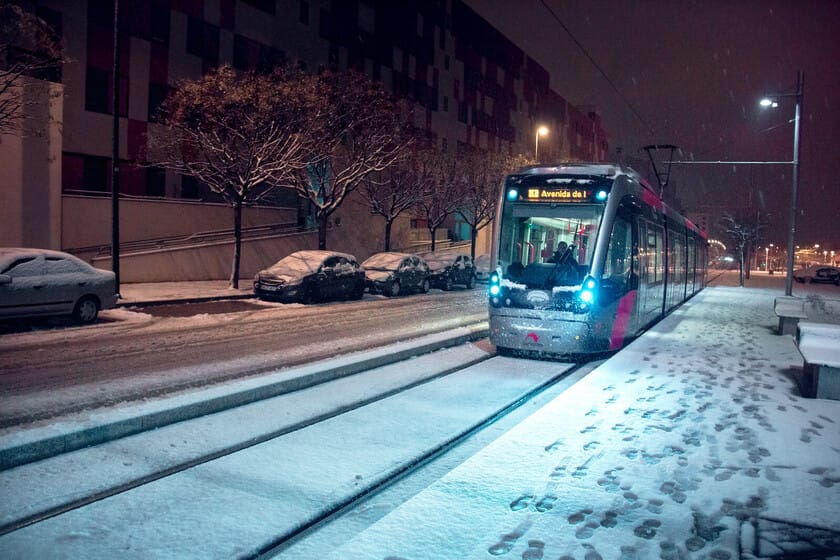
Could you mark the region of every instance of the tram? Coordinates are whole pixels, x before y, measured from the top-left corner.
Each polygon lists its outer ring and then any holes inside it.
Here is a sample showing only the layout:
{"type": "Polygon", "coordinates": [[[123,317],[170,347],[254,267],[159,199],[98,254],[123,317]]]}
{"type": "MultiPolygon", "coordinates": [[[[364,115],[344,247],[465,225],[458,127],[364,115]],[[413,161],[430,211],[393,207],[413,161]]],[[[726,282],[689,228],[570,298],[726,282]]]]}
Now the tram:
{"type": "Polygon", "coordinates": [[[566,163],[526,167],[505,178],[496,215],[491,259],[495,266],[488,283],[490,339],[500,353],[525,353],[539,357],[584,355],[617,350],[705,287],[708,241],[704,232],[663,202],[651,186],[632,168],[602,163],[566,163]]]}

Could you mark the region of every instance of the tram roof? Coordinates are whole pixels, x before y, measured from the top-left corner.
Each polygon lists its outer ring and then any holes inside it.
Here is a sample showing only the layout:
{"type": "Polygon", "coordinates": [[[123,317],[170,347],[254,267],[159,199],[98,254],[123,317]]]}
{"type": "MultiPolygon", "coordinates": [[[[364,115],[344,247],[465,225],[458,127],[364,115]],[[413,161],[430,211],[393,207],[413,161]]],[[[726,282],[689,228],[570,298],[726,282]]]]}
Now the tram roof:
{"type": "Polygon", "coordinates": [[[526,166],[519,169],[515,174],[575,174],[599,176],[609,178],[614,178],[621,175],[628,175],[640,182],[644,181],[640,174],[631,168],[620,164],[606,163],[563,162],[552,164],[539,164],[526,166]]]}

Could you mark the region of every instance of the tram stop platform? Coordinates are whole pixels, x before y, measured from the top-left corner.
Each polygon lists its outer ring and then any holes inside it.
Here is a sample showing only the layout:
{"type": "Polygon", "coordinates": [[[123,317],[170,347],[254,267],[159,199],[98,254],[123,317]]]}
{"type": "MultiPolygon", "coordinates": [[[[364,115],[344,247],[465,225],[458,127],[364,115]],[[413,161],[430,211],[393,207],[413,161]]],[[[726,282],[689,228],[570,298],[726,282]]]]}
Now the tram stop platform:
{"type": "MultiPolygon", "coordinates": [[[[652,329],[483,450],[332,552],[329,559],[436,559],[445,558],[588,559],[739,559],[840,558],[840,402],[802,396],[803,362],[792,336],[779,334],[773,299],[782,293],[784,278],[759,278],[740,288],[729,272],[652,329]]],[[[840,322],[840,290],[832,304],[840,322]]]]}

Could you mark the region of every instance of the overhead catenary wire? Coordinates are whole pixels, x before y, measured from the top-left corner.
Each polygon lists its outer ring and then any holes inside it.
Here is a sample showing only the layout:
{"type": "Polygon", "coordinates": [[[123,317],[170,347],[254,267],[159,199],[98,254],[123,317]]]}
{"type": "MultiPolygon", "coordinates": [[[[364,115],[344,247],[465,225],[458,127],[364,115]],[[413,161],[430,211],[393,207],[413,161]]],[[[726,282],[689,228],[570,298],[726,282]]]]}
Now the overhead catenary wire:
{"type": "Polygon", "coordinates": [[[655,136],[655,131],[649,123],[644,119],[607,74],[561,19],[547,3],[546,0],[538,0],[540,2],[571,39],[583,54],[598,71],[616,93],[627,106],[640,123],[648,130],[650,134],[655,136]]]}

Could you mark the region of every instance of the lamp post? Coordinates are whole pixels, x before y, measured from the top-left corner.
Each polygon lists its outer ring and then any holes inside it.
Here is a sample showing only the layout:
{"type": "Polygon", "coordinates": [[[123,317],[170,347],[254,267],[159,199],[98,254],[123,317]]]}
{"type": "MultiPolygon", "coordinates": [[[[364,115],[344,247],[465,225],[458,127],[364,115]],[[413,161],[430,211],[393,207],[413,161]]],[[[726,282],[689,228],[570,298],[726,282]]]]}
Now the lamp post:
{"type": "Polygon", "coordinates": [[[778,107],[778,98],[789,97],[795,97],[794,141],[793,152],[792,188],[790,210],[790,227],[788,241],[787,270],[785,290],[785,295],[789,296],[792,294],[795,242],[796,217],[797,209],[797,197],[799,173],[800,131],[800,117],[804,94],[804,75],[802,71],[797,71],[797,78],[796,93],[770,94],[765,96],[759,103],[764,107],[778,107]]]}
{"type": "Polygon", "coordinates": [[[769,259],[769,247],[765,247],[765,272],[769,272],[768,257],[769,259]]]}
{"type": "Polygon", "coordinates": [[[545,126],[539,126],[536,131],[535,136],[535,159],[538,163],[539,159],[538,153],[539,139],[540,136],[546,136],[550,130],[545,126]]]}

